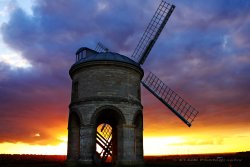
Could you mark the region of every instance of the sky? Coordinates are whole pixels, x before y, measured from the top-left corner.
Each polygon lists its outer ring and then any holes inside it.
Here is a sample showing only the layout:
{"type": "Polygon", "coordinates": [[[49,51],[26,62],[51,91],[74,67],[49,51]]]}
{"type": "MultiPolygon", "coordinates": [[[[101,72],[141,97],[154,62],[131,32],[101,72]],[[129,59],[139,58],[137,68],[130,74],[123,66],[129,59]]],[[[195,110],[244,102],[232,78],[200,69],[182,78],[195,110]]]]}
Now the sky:
{"type": "MultiPolygon", "coordinates": [[[[112,51],[128,56],[131,55],[161,0],[139,0],[135,1],[129,0],[118,1],[112,0],[73,0],[69,1],[63,0],[52,1],[48,0],[0,0],[0,126],[0,153],[59,154],[67,154],[67,132],[68,106],[70,102],[71,88],[71,81],[68,71],[75,60],[75,53],[77,49],[83,46],[95,49],[97,43],[101,42],[112,51]]],[[[198,0],[175,0],[167,1],[177,6],[142,68],[151,71],[200,112],[190,129],[151,94],[142,87],[142,99],[144,119],[144,155],[151,155],[211,153],[250,151],[250,24],[250,2],[246,0],[212,0],[208,1],[198,0]]]]}

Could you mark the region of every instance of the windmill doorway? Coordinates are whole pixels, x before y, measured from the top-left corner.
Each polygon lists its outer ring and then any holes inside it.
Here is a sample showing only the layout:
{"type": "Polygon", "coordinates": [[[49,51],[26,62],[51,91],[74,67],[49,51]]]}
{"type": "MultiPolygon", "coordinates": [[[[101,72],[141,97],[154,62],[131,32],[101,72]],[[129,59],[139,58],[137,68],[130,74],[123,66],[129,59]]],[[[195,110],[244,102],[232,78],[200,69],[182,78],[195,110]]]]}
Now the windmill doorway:
{"type": "Polygon", "coordinates": [[[113,150],[112,145],[112,129],[111,125],[107,124],[108,123],[103,123],[98,126],[96,130],[96,152],[99,159],[99,163],[102,164],[111,164],[112,162],[112,154],[113,150]]]}
{"type": "Polygon", "coordinates": [[[104,107],[96,111],[96,113],[95,113],[92,121],[95,122],[96,128],[96,146],[94,158],[94,163],[98,165],[115,165],[118,157],[118,146],[119,142],[118,138],[119,128],[123,124],[125,123],[125,119],[122,113],[117,109],[113,107],[104,107]]]}

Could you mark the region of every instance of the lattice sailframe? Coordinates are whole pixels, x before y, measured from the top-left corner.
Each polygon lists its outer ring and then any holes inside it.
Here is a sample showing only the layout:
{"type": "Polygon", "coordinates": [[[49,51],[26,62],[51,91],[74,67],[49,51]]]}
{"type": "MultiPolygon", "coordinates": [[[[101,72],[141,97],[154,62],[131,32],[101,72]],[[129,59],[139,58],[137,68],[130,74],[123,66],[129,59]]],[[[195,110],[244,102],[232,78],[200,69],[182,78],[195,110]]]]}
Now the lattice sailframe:
{"type": "Polygon", "coordinates": [[[100,42],[99,41],[95,49],[97,52],[107,52],[110,50],[100,42]]]}
{"type": "Polygon", "coordinates": [[[199,112],[187,102],[182,98],[174,91],[171,89],[165,84],[156,76],[154,74],[150,72],[147,76],[142,82],[143,86],[148,90],[163,103],[176,115],[184,122],[190,127],[195,118],[199,112]]]}
{"type": "Polygon", "coordinates": [[[167,22],[173,11],[175,7],[175,6],[168,3],[163,0],[162,1],[159,6],[150,22],[147,27],[143,35],[135,49],[131,57],[137,62],[141,64],[143,64],[145,60],[152,48],[158,38],[160,34],[167,22]]]}
{"type": "Polygon", "coordinates": [[[99,154],[101,158],[102,162],[105,162],[108,157],[108,156],[112,156],[112,127],[108,124],[102,124],[102,125],[101,129],[97,129],[96,140],[97,144],[102,148],[101,152],[99,154]]]}

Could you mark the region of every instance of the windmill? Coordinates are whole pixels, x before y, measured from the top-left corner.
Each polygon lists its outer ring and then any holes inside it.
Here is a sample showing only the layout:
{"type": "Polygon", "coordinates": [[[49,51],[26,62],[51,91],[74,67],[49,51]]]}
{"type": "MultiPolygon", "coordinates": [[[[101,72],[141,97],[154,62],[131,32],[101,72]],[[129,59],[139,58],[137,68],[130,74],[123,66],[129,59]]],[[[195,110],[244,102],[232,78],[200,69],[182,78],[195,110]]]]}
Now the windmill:
{"type": "MultiPolygon", "coordinates": [[[[199,112],[173,90],[170,88],[154,74],[150,72],[141,82],[142,85],[160,101],[181,120],[189,127],[191,126],[194,120],[198,113],[199,112]]],[[[143,65],[146,59],[165,26],[176,6],[170,4],[163,0],[162,0],[153,16],[141,38],[134,51],[131,57],[134,61],[142,65],[143,65]]],[[[107,52],[109,49],[99,42],[97,45],[96,50],[98,52],[107,52]]],[[[103,148],[103,151],[112,154],[107,147],[102,144],[98,144],[103,148]]],[[[106,128],[104,124],[102,129],[106,128]]],[[[106,136],[110,136],[108,133],[106,136]]],[[[106,156],[103,157],[106,159],[106,156]]]]}
{"type": "MultiPolygon", "coordinates": [[[[140,40],[132,54],[130,58],[127,57],[126,60],[122,55],[111,53],[108,48],[99,42],[96,47],[95,51],[90,49],[82,48],[79,49],[76,54],[77,56],[77,60],[76,64],[80,67],[80,63],[88,62],[104,56],[102,59],[106,61],[105,55],[112,55],[112,60],[116,60],[115,55],[119,56],[122,61],[130,62],[132,64],[141,67],[144,63],[154,45],[175,8],[175,6],[168,3],[162,0],[153,16],[148,25],[140,40]],[[89,57],[93,54],[93,58],[86,58],[87,52],[92,52],[89,57]]],[[[162,81],[155,75],[151,72],[142,79],[137,82],[140,83],[161,102],[181,120],[182,120],[189,128],[199,112],[187,102],[174,91],[171,89],[162,81]]],[[[104,123],[98,126],[96,133],[96,145],[101,148],[101,152],[97,153],[94,157],[96,163],[101,163],[106,161],[108,157],[113,155],[112,146],[112,129],[109,125],[104,122],[104,123]]],[[[78,85],[78,82],[75,83],[78,85]]],[[[142,155],[143,157],[143,150],[142,155]]]]}

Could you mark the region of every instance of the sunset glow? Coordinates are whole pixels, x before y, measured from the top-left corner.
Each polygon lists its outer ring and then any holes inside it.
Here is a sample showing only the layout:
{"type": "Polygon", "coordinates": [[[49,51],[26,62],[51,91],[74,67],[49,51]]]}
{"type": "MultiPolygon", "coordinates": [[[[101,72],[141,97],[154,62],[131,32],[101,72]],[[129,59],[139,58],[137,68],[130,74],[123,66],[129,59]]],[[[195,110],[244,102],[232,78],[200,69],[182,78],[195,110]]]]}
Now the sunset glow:
{"type": "Polygon", "coordinates": [[[63,142],[59,144],[54,146],[52,145],[32,145],[24,143],[1,143],[0,146],[1,154],[35,154],[52,155],[66,155],[67,151],[67,143],[65,142],[63,142]]]}
{"type": "MultiPolygon", "coordinates": [[[[172,136],[170,137],[144,137],[144,155],[170,155],[191,154],[195,154],[218,153],[226,153],[235,152],[246,151],[250,150],[250,146],[247,144],[250,140],[250,136],[244,138],[243,140],[238,137],[229,137],[225,139],[221,140],[217,138],[210,140],[209,136],[197,136],[189,137],[191,136],[186,137],[182,136],[172,136]]],[[[33,154],[56,155],[67,155],[67,142],[66,137],[61,137],[64,141],[56,145],[32,145],[24,143],[0,143],[0,149],[2,154],[33,154]]],[[[247,133],[241,135],[248,135],[247,133]]]]}
{"type": "MultiPolygon", "coordinates": [[[[78,48],[83,47],[95,48],[98,42],[104,43],[112,52],[116,52],[129,57],[132,53],[155,10],[160,1],[135,1],[93,0],[65,1],[35,0],[18,1],[0,0],[0,49],[0,154],[30,154],[63,155],[67,154],[67,135],[68,117],[72,84],[68,71],[75,62],[75,53],[78,48]]],[[[195,0],[185,1],[177,0],[172,2],[177,6],[143,66],[145,72],[150,70],[184,99],[198,110],[199,114],[189,129],[186,125],[141,85],[143,113],[144,155],[151,155],[223,153],[233,152],[250,151],[250,37],[250,1],[241,1],[213,0],[209,1],[195,0]]]]}

